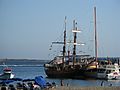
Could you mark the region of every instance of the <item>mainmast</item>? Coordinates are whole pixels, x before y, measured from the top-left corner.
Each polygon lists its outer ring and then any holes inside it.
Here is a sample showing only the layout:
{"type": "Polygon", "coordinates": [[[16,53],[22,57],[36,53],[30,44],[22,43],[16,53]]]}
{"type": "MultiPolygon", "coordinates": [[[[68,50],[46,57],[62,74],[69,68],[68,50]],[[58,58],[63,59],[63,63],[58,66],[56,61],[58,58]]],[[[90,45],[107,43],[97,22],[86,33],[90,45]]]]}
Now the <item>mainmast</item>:
{"type": "Polygon", "coordinates": [[[77,32],[82,32],[79,30],[78,29],[76,26],[77,23],[74,19],[73,21],[73,30],[72,31],[74,35],[74,40],[73,45],[74,43],[73,50],[73,67],[75,65],[76,61],[76,45],[83,45],[81,44],[77,44],[77,32]]]}
{"type": "Polygon", "coordinates": [[[96,21],[96,7],[94,7],[94,26],[95,38],[95,59],[97,62],[98,52],[97,39],[97,34],[96,21]]]}
{"type": "Polygon", "coordinates": [[[74,21],[76,20],[73,20],[73,28],[74,40],[73,55],[73,67],[75,65],[76,61],[76,45],[77,33],[77,27],[74,25],[78,24],[74,21]]]}

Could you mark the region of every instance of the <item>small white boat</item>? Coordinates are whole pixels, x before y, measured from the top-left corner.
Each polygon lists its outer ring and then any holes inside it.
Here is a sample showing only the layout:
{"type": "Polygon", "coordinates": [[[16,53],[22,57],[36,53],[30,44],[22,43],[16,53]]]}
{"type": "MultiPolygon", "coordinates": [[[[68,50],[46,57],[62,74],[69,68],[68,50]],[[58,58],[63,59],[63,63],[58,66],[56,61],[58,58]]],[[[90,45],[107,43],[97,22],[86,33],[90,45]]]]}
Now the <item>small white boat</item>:
{"type": "Polygon", "coordinates": [[[86,69],[85,68],[84,73],[85,77],[99,79],[105,79],[109,80],[114,79],[120,79],[120,70],[118,69],[120,69],[118,64],[117,63],[113,64],[102,65],[98,65],[96,62],[92,62],[92,63],[88,65],[86,69]]]}
{"type": "Polygon", "coordinates": [[[114,65],[106,65],[97,69],[97,78],[106,79],[120,79],[120,73],[118,64],[115,63],[114,65]]]}
{"type": "Polygon", "coordinates": [[[14,74],[12,74],[12,69],[7,67],[8,68],[4,68],[3,70],[3,74],[0,74],[0,79],[10,79],[14,78],[14,74]]]}

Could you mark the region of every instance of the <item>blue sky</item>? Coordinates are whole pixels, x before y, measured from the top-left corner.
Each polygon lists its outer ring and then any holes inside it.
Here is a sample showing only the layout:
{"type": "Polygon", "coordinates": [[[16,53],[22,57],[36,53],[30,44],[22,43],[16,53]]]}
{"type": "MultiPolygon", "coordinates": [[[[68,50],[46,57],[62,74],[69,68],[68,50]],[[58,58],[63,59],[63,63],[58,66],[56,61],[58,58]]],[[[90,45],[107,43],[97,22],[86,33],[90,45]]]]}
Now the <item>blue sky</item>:
{"type": "MultiPolygon", "coordinates": [[[[98,38],[99,56],[120,56],[120,42],[119,38],[120,34],[120,0],[0,0],[0,58],[24,58],[47,59],[51,58],[50,53],[51,55],[52,51],[49,51],[50,46],[52,41],[58,40],[57,39],[62,33],[64,29],[64,17],[67,16],[67,32],[70,32],[72,28],[72,22],[74,18],[78,23],[78,28],[79,28],[83,31],[78,38],[81,41],[86,43],[86,44],[83,48],[83,46],[77,48],[80,53],[80,49],[81,50],[87,53],[84,54],[89,54],[94,55],[93,44],[92,39],[93,41],[93,29],[94,31],[93,24],[93,7],[96,6],[97,10],[97,24],[98,38]]],[[[67,35],[68,38],[71,35],[67,35]]],[[[55,49],[54,48],[53,52],[57,53],[54,51],[55,49]]],[[[57,48],[57,46],[54,47],[57,48]]]]}

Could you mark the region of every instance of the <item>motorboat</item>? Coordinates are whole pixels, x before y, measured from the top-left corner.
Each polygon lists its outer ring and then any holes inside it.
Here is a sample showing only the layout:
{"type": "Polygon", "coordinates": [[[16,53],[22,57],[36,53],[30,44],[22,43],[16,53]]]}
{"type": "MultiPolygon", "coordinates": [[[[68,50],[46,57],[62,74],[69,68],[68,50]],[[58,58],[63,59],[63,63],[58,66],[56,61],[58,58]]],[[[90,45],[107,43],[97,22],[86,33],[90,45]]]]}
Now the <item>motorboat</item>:
{"type": "Polygon", "coordinates": [[[12,69],[7,67],[3,69],[3,72],[4,73],[0,74],[0,79],[10,79],[14,78],[14,74],[12,73],[12,69]]]}

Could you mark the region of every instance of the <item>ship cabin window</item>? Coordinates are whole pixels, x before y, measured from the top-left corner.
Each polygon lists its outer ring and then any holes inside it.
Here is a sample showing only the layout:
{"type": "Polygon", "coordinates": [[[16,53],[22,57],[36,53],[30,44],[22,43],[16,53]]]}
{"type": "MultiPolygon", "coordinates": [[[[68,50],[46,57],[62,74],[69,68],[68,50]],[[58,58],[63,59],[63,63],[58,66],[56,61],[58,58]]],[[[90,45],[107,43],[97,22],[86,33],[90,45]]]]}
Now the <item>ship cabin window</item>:
{"type": "Polygon", "coordinates": [[[111,70],[107,70],[106,73],[107,74],[111,73],[111,70]]]}
{"type": "Polygon", "coordinates": [[[98,73],[104,73],[105,71],[105,69],[98,69],[98,73]]]}
{"type": "Polygon", "coordinates": [[[90,69],[88,70],[86,71],[88,72],[96,72],[96,69],[90,69]]]}
{"type": "Polygon", "coordinates": [[[112,72],[115,72],[115,70],[112,70],[112,72]]]}

